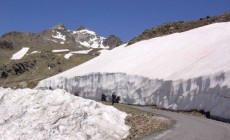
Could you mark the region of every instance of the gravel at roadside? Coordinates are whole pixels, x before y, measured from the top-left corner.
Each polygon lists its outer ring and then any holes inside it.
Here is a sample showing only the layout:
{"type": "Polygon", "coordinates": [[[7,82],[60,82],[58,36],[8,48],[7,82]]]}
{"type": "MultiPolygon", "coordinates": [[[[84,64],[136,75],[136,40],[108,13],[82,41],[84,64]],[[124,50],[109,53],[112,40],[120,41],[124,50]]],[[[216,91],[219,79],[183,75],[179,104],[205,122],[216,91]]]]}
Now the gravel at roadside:
{"type": "MultiPolygon", "coordinates": [[[[129,131],[131,133],[127,136],[128,137],[122,140],[132,140],[140,138],[149,134],[159,132],[164,130],[168,128],[172,125],[172,121],[171,121],[168,119],[163,117],[157,116],[151,113],[149,113],[135,109],[126,105],[118,104],[114,104],[114,107],[121,111],[125,112],[130,115],[127,116],[125,121],[127,125],[131,127],[129,131]]],[[[101,102],[107,105],[111,105],[111,103],[109,102],[101,102]]]]}

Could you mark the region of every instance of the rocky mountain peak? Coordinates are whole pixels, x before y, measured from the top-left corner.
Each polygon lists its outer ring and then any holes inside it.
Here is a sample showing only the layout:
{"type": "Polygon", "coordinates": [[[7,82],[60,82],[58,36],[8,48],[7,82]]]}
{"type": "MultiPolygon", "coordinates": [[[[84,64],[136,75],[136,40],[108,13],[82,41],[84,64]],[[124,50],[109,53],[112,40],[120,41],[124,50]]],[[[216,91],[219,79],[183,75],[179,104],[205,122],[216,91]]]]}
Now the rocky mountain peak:
{"type": "Polygon", "coordinates": [[[56,30],[54,29],[63,30],[67,30],[67,29],[63,23],[61,23],[59,24],[54,26],[50,29],[56,30]]]}
{"type": "Polygon", "coordinates": [[[85,26],[81,25],[77,28],[77,32],[78,31],[86,29],[85,26]]]}
{"type": "Polygon", "coordinates": [[[114,35],[110,35],[104,40],[103,45],[105,46],[109,46],[110,49],[112,49],[116,47],[121,45],[123,43],[119,37],[114,35]]]}

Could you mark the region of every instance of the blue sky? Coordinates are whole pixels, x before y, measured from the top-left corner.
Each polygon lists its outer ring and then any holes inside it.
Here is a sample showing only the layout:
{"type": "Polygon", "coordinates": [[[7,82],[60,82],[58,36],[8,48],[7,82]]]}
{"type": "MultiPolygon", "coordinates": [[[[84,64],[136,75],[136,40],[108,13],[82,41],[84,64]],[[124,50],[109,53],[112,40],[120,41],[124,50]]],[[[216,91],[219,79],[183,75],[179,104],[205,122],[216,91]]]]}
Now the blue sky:
{"type": "Polygon", "coordinates": [[[59,23],[64,23],[68,29],[77,29],[78,26],[82,25],[96,32],[100,35],[106,37],[111,34],[114,34],[120,36],[122,40],[127,41],[147,29],[151,28],[162,23],[183,20],[193,20],[208,16],[230,12],[230,0],[2,0],[0,10],[0,35],[12,31],[35,32],[39,32],[45,29],[47,29],[59,23]]]}

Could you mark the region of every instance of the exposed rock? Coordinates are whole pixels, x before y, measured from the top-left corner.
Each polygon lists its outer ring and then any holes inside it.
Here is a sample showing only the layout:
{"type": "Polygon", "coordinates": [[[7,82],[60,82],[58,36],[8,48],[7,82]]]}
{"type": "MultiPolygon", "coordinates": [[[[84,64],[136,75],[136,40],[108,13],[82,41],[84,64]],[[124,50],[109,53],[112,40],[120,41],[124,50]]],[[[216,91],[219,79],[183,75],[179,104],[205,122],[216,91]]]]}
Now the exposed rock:
{"type": "Polygon", "coordinates": [[[7,41],[1,38],[0,39],[0,49],[9,49],[9,50],[13,49],[13,43],[7,41]]]}
{"type": "Polygon", "coordinates": [[[20,88],[27,88],[28,86],[27,82],[23,81],[19,83],[18,86],[20,88]]]}
{"type": "Polygon", "coordinates": [[[7,78],[9,74],[18,75],[22,74],[27,71],[28,71],[36,65],[36,61],[34,60],[35,61],[30,61],[22,62],[11,64],[6,65],[0,69],[2,69],[2,72],[0,72],[1,76],[1,78],[7,78]]]}
{"type": "Polygon", "coordinates": [[[0,70],[0,78],[6,79],[8,77],[8,73],[4,70],[0,70]]]}
{"type": "Polygon", "coordinates": [[[59,23],[61,24],[56,25],[50,29],[56,29],[63,30],[67,30],[67,29],[63,23],[59,23]]]}
{"type": "Polygon", "coordinates": [[[121,39],[117,36],[113,35],[108,36],[104,41],[103,44],[105,46],[109,46],[110,49],[112,49],[116,47],[121,45],[122,43],[121,39]]]}

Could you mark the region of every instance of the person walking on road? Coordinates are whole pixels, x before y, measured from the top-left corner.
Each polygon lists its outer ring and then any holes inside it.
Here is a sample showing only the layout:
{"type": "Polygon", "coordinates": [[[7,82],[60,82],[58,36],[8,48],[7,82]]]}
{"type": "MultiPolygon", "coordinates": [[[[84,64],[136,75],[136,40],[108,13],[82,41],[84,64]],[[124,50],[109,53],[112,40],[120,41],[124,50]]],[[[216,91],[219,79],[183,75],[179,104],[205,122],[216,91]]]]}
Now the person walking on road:
{"type": "Polygon", "coordinates": [[[115,91],[112,95],[112,106],[115,102],[116,98],[115,91]]]}

